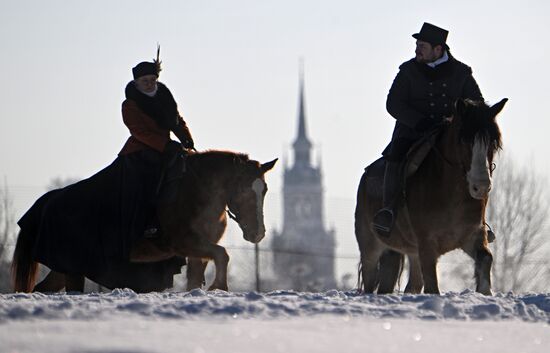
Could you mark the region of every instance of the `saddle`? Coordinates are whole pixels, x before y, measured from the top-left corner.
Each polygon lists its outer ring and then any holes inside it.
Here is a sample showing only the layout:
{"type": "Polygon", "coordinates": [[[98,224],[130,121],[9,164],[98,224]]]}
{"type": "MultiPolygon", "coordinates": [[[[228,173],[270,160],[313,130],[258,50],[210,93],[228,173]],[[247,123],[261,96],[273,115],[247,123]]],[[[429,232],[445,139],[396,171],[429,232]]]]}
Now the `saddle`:
{"type": "MultiPolygon", "coordinates": [[[[400,169],[400,190],[397,195],[404,195],[403,191],[406,184],[406,180],[410,177],[415,174],[433,147],[437,138],[439,135],[440,130],[436,130],[426,135],[422,138],[414,143],[406,154],[406,158],[401,162],[400,169]]],[[[382,200],[383,182],[386,162],[383,156],[364,168],[367,180],[367,192],[370,197],[375,197],[373,198],[382,200]]],[[[398,203],[400,200],[396,200],[398,203]]]]}

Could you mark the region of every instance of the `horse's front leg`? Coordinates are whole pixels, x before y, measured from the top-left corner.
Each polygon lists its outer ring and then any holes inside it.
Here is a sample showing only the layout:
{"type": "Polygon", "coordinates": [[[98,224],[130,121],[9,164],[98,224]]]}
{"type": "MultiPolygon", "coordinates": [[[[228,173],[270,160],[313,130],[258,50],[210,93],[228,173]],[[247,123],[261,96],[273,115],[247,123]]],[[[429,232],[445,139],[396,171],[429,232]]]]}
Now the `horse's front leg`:
{"type": "Polygon", "coordinates": [[[421,270],[424,284],[424,293],[429,294],[438,294],[440,293],[438,285],[437,270],[437,264],[438,256],[436,251],[431,244],[427,241],[419,244],[418,253],[420,265],[421,270]]]}
{"type": "Polygon", "coordinates": [[[490,275],[493,259],[492,255],[490,251],[487,247],[479,248],[476,253],[475,260],[475,269],[476,287],[476,291],[485,295],[492,295],[491,288],[491,279],[490,275]]]}
{"type": "Polygon", "coordinates": [[[229,260],[229,256],[223,247],[201,239],[200,241],[195,243],[191,246],[183,248],[185,249],[181,252],[193,257],[213,259],[215,266],[215,278],[208,290],[220,289],[226,291],[228,290],[227,279],[227,269],[229,260]]]}
{"type": "Polygon", "coordinates": [[[462,248],[475,262],[476,291],[485,295],[492,295],[491,288],[491,270],[493,259],[492,254],[488,248],[486,238],[485,230],[480,230],[478,233],[474,234],[471,242],[462,248]]]}
{"type": "Polygon", "coordinates": [[[409,277],[408,282],[405,289],[405,293],[411,293],[416,294],[421,293],[423,285],[423,279],[421,267],[420,262],[417,255],[408,255],[409,265],[409,277]]]}
{"type": "Polygon", "coordinates": [[[210,286],[208,290],[220,289],[223,290],[228,291],[227,276],[228,264],[229,260],[229,256],[226,251],[222,246],[216,245],[212,245],[213,260],[215,265],[216,271],[214,282],[210,286]]]}
{"type": "Polygon", "coordinates": [[[209,260],[205,260],[198,258],[188,257],[187,262],[187,273],[186,271],[187,279],[187,290],[189,291],[193,289],[200,288],[205,284],[205,278],[204,274],[209,260]]]}

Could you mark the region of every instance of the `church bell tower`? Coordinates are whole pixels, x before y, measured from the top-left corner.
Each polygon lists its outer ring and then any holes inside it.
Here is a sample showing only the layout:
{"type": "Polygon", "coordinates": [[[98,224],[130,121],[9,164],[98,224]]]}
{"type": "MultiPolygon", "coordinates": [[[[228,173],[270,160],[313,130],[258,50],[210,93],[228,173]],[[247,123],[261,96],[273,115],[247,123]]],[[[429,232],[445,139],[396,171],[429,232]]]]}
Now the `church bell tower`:
{"type": "Polygon", "coordinates": [[[324,224],[324,205],[321,166],[313,166],[311,159],[312,144],[307,134],[303,68],[300,69],[300,77],[298,111],[298,124],[297,135],[292,145],[293,151],[293,164],[285,167],[283,181],[283,226],[281,232],[276,232],[272,240],[272,248],[274,252],[274,271],[277,275],[277,284],[280,289],[291,289],[301,291],[316,291],[332,289],[336,288],[335,273],[335,235],[333,230],[326,231],[324,224]]]}

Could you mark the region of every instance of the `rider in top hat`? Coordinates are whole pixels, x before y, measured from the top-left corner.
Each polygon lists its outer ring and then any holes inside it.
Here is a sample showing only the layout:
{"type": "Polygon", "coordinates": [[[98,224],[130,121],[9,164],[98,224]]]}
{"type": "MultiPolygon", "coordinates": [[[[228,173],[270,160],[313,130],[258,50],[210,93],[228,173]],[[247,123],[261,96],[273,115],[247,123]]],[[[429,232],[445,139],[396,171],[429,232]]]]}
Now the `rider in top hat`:
{"type": "Polygon", "coordinates": [[[383,152],[386,163],[384,178],[383,203],[383,208],[377,212],[373,220],[373,227],[379,235],[389,236],[396,218],[396,212],[395,204],[399,190],[399,176],[400,166],[413,143],[422,137],[425,132],[430,130],[452,116],[454,102],[459,98],[478,100],[483,100],[480,90],[474,78],[470,67],[457,60],[452,56],[446,43],[448,31],[429,23],[424,23],[419,33],[411,35],[416,39],[415,58],[410,59],[401,65],[388,94],[386,105],[387,110],[396,121],[391,142],[383,152]]]}

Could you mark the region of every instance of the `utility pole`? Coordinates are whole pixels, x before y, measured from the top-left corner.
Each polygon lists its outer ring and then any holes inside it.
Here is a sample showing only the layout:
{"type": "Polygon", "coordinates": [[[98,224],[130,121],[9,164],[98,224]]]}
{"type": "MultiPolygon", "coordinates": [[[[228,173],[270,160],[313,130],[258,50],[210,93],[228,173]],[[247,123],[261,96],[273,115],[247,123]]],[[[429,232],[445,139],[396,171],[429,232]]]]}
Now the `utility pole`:
{"type": "Polygon", "coordinates": [[[260,278],[259,259],[259,246],[257,242],[255,245],[255,265],[256,285],[256,292],[260,292],[261,287],[260,284],[260,278]]]}

